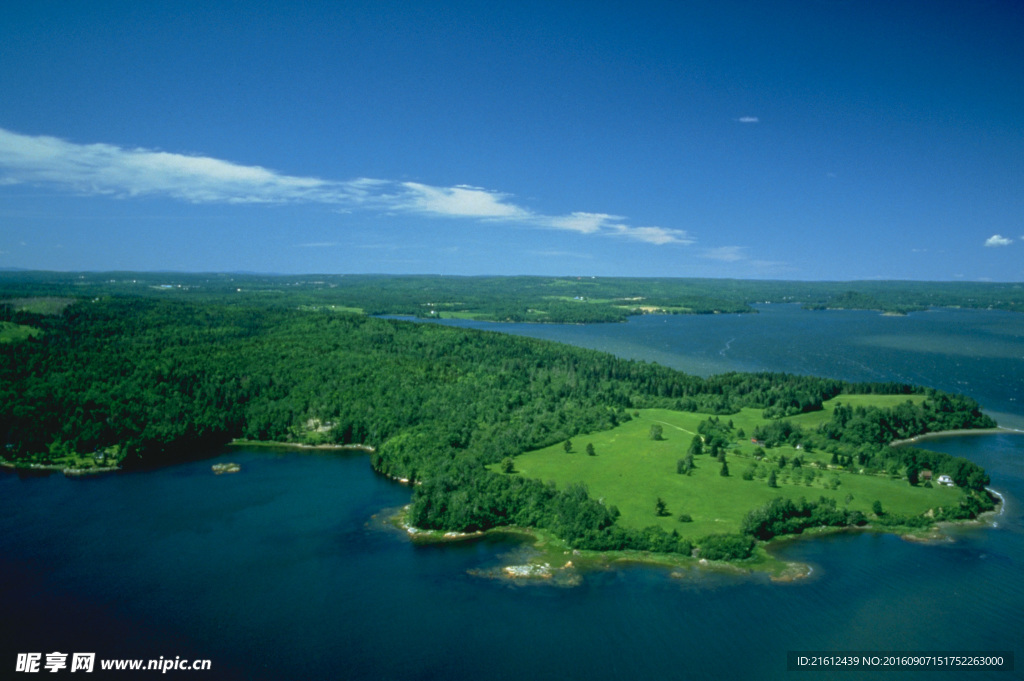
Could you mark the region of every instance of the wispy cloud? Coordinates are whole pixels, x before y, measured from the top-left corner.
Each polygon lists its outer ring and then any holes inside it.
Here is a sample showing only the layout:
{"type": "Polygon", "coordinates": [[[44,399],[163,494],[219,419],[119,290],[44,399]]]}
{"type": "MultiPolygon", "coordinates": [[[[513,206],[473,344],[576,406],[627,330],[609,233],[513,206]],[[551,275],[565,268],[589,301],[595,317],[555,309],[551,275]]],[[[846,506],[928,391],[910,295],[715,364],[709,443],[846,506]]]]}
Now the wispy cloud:
{"type": "Polygon", "coordinates": [[[745,252],[747,247],[737,246],[725,246],[706,250],[701,257],[728,262],[734,262],[749,259],[745,252]]]}
{"type": "Polygon", "coordinates": [[[0,129],[0,186],[21,184],[57,186],[81,195],[96,195],[122,198],[160,196],[193,203],[274,204],[291,203],[317,203],[334,205],[339,211],[368,210],[403,212],[428,216],[511,222],[584,234],[617,236],[656,245],[694,243],[684,230],[653,226],[633,227],[623,217],[600,213],[578,211],[565,215],[543,215],[513,202],[511,194],[465,185],[441,187],[418,183],[369,178],[342,181],[287,175],[259,166],[247,166],[205,156],[180,154],[140,148],[129,149],[108,144],[78,144],[48,136],[28,136],[0,129]]]}
{"type": "Polygon", "coordinates": [[[294,244],[296,247],[305,248],[314,248],[316,249],[337,247],[343,245],[339,242],[311,242],[307,243],[294,244]]]}
{"type": "Polygon", "coordinates": [[[993,247],[1008,246],[1013,243],[1013,239],[1004,237],[999,234],[995,234],[987,239],[984,245],[987,247],[993,247]]]}
{"type": "Polygon", "coordinates": [[[544,250],[542,251],[532,251],[531,254],[536,256],[545,257],[565,258],[588,259],[593,259],[592,254],[571,251],[549,250],[544,250]]]}
{"type": "Polygon", "coordinates": [[[507,202],[509,195],[480,188],[463,185],[448,188],[431,186],[410,182],[401,184],[407,191],[406,196],[399,200],[400,206],[412,211],[452,217],[494,218],[505,219],[524,219],[530,217],[529,211],[507,202]]]}
{"type": "Polygon", "coordinates": [[[742,116],[744,117],[736,118],[737,122],[748,124],[755,123],[759,123],[760,121],[758,117],[752,116],[742,116]]]}
{"type": "Polygon", "coordinates": [[[759,276],[772,275],[779,275],[795,271],[789,263],[782,261],[769,260],[751,257],[749,247],[741,246],[724,246],[715,248],[704,249],[699,257],[730,264],[721,266],[725,268],[730,268],[733,272],[759,276]]]}

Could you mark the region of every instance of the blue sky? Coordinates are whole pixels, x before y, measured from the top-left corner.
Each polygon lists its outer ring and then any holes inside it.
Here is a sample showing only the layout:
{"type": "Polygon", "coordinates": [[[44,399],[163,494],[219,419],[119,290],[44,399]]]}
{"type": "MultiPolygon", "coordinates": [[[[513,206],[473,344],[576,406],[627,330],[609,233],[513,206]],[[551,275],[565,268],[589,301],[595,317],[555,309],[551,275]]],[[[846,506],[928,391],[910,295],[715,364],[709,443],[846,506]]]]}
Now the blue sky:
{"type": "Polygon", "coordinates": [[[811,0],[768,2],[331,2],[62,2],[9,0],[0,16],[0,267],[64,270],[133,270],[658,276],[805,279],[1024,280],[1024,2],[811,0]]]}

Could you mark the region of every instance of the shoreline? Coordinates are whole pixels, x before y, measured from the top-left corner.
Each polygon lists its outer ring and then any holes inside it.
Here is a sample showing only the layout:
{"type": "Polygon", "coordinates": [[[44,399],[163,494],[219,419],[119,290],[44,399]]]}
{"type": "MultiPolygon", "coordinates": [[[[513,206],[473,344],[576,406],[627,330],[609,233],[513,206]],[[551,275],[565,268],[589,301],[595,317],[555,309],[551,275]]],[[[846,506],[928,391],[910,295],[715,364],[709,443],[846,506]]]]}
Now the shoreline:
{"type": "Polygon", "coordinates": [[[361,444],[319,444],[315,445],[304,443],[298,443],[279,441],[271,441],[251,440],[238,438],[227,443],[227,446],[277,447],[305,450],[342,451],[360,451],[368,453],[373,453],[377,450],[372,446],[361,444]]]}
{"type": "Polygon", "coordinates": [[[111,473],[123,470],[121,466],[105,467],[75,468],[58,464],[46,464],[32,463],[21,465],[4,459],[0,459],[0,467],[13,471],[31,471],[46,472],[50,473],[59,472],[63,473],[67,477],[78,477],[111,473]]]}
{"type": "MultiPolygon", "coordinates": [[[[4,469],[14,472],[33,472],[41,474],[63,473],[67,477],[86,477],[121,472],[125,470],[123,466],[100,466],[84,468],[76,468],[61,464],[19,463],[0,457],[0,469],[4,469]]],[[[235,439],[223,445],[229,447],[252,447],[283,448],[299,450],[324,451],[355,451],[365,453],[373,453],[377,450],[372,446],[360,444],[320,444],[316,445],[278,441],[268,441],[235,439]]],[[[409,482],[398,478],[394,478],[399,482],[409,482]]]]}
{"type": "Polygon", "coordinates": [[[894,440],[890,442],[890,446],[895,447],[914,444],[924,440],[939,439],[950,437],[958,437],[976,435],[1013,434],[1024,435],[1024,431],[1000,426],[995,428],[975,429],[960,429],[930,432],[910,438],[894,440]]]}
{"type": "MultiPolygon", "coordinates": [[[[837,534],[888,534],[905,541],[926,544],[944,543],[956,541],[944,530],[954,527],[975,527],[979,529],[998,525],[993,521],[1003,512],[1005,499],[1001,493],[989,489],[1000,501],[995,510],[982,513],[973,519],[939,522],[925,528],[874,525],[810,528],[799,534],[777,536],[766,542],[757,542],[752,558],[741,561],[711,561],[699,557],[634,551],[594,551],[573,549],[542,530],[516,526],[505,526],[469,533],[445,532],[415,528],[405,521],[406,506],[387,521],[414,542],[438,544],[478,540],[488,536],[506,534],[524,537],[538,554],[532,557],[485,571],[479,570],[469,571],[477,576],[508,579],[519,582],[549,583],[553,576],[570,571],[581,578],[587,571],[613,569],[618,565],[636,564],[668,570],[671,578],[686,578],[688,573],[726,574],[751,577],[765,576],[771,583],[786,584],[803,581],[816,573],[814,564],[781,558],[777,553],[788,545],[837,534]]],[[[581,583],[574,578],[571,585],[581,583]]]]}

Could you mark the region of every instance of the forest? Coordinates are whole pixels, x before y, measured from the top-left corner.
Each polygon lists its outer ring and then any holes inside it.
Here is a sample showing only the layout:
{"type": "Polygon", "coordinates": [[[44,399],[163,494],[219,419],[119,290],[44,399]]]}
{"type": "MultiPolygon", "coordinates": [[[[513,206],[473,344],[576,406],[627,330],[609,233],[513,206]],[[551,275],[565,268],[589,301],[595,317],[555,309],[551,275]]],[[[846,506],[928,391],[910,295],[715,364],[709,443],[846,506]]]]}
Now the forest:
{"type": "MultiPolygon", "coordinates": [[[[821,409],[822,402],[841,394],[926,394],[928,398],[914,414],[846,413],[814,436],[857,448],[854,455],[883,458],[892,435],[910,436],[937,429],[994,426],[971,399],[899,384],[851,384],[831,379],[779,374],[726,374],[703,379],[660,366],[558,344],[496,333],[385,319],[335,309],[207,295],[80,294],[29,281],[0,291],[0,320],[7,328],[32,329],[0,345],[0,452],[9,465],[116,465],[128,470],[206,456],[234,438],[313,444],[359,444],[374,448],[369,461],[379,473],[422,483],[414,487],[410,518],[418,527],[465,531],[508,525],[545,528],[579,549],[638,549],[689,554],[691,543],[663,530],[628,530],[616,525],[617,510],[591,498],[581,485],[558,489],[547,483],[494,473],[486,467],[519,454],[628,421],[633,410],[654,407],[726,415],[751,406],[775,417],[821,409]]],[[[699,542],[706,555],[749,556],[747,538],[709,537],[699,542]]],[[[962,477],[974,489],[987,482],[984,471],[970,463],[962,477]]],[[[791,432],[758,434],[766,439],[795,437],[791,432]]]]}

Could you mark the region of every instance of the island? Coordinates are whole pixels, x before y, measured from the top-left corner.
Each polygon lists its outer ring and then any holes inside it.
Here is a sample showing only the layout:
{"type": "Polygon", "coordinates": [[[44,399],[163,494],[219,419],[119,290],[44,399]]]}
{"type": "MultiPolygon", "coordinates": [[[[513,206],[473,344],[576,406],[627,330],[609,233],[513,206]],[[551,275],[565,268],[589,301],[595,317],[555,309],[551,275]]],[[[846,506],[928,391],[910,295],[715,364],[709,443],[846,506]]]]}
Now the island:
{"type": "Polygon", "coordinates": [[[549,342],[496,333],[368,316],[364,311],[323,305],[325,293],[258,294],[231,300],[223,289],[147,287],[144,292],[85,286],[86,295],[72,296],[63,284],[28,275],[0,293],[0,318],[9,336],[0,346],[0,457],[6,465],[21,468],[87,466],[130,470],[204,457],[235,440],[363,448],[377,473],[409,482],[413,498],[401,521],[416,530],[417,539],[454,538],[490,531],[531,532],[551,566],[584,565],[591,557],[610,554],[656,560],[722,563],[786,573],[763,548],[778,537],[838,528],[868,527],[906,534],[928,534],[937,522],[974,519],[997,505],[984,469],[970,461],[892,442],[944,431],[992,428],[996,425],[971,398],[899,383],[862,383],[777,373],[729,373],[702,378],[653,364],[549,342]]]}

